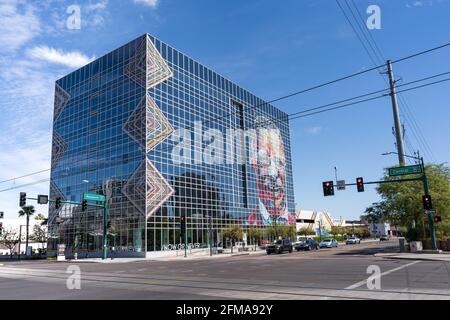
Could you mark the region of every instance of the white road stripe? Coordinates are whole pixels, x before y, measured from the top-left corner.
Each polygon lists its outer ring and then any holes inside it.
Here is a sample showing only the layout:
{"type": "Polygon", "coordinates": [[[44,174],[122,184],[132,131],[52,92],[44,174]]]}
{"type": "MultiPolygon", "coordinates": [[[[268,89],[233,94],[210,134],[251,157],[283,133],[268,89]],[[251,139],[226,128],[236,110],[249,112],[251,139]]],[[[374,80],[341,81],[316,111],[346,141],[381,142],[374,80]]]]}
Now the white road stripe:
{"type": "MultiPolygon", "coordinates": [[[[382,273],[378,276],[380,279],[383,275],[384,276],[397,271],[408,267],[415,264],[419,263],[421,261],[416,261],[409,263],[393,269],[387,271],[382,273]]],[[[345,288],[346,290],[350,290],[355,289],[362,286],[367,284],[367,279],[362,281],[361,281],[354,284],[345,288]]],[[[373,279],[377,278],[378,277],[373,277],[375,278],[373,279]]]]}

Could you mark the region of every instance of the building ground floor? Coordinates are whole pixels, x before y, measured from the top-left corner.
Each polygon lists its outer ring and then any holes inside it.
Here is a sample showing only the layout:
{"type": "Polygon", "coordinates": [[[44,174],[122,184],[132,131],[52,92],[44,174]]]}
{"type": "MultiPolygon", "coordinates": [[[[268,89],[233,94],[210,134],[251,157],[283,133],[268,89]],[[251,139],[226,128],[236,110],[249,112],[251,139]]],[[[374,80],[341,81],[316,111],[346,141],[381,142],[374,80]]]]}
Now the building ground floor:
{"type": "MultiPolygon", "coordinates": [[[[157,226],[153,223],[147,223],[147,228],[136,228],[112,232],[108,228],[107,239],[107,251],[117,257],[153,257],[184,254],[185,251],[196,252],[209,250],[215,253],[237,246],[245,247],[264,244],[273,240],[276,236],[273,232],[268,230],[273,226],[250,226],[243,224],[239,224],[243,234],[240,240],[233,240],[224,236],[224,232],[235,224],[217,226],[213,224],[208,228],[208,224],[187,227],[184,234],[181,229],[179,224],[172,225],[168,224],[163,227],[157,226]],[[251,229],[260,229],[260,236],[256,238],[251,236],[251,229]]],[[[63,248],[66,258],[73,258],[76,252],[77,258],[90,258],[102,256],[103,240],[103,234],[100,229],[95,232],[73,232],[66,228],[66,232],[62,232],[57,236],[50,237],[48,243],[48,256],[55,256],[58,249],[63,248]]]]}

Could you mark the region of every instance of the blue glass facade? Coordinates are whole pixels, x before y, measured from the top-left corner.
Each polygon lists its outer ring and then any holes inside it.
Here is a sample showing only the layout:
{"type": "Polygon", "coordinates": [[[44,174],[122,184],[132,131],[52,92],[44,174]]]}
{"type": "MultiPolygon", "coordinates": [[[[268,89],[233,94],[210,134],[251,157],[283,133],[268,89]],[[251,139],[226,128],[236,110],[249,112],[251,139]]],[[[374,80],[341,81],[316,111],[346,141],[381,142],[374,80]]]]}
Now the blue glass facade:
{"type": "MultiPolygon", "coordinates": [[[[294,223],[294,203],[288,118],[286,114],[192,59],[151,36],[146,34],[56,81],[50,197],[61,197],[68,201],[80,201],[84,192],[105,194],[109,200],[111,225],[109,229],[108,242],[121,255],[144,256],[146,252],[168,250],[183,242],[180,231],[180,215],[186,218],[186,241],[202,248],[208,241],[221,242],[223,230],[233,224],[241,224],[244,229],[252,226],[265,227],[275,221],[282,224],[294,223]]],[[[100,255],[102,240],[102,211],[91,208],[83,212],[78,205],[65,204],[57,210],[52,204],[49,210],[50,251],[55,249],[58,243],[64,243],[68,251],[88,256],[100,255]]]]}

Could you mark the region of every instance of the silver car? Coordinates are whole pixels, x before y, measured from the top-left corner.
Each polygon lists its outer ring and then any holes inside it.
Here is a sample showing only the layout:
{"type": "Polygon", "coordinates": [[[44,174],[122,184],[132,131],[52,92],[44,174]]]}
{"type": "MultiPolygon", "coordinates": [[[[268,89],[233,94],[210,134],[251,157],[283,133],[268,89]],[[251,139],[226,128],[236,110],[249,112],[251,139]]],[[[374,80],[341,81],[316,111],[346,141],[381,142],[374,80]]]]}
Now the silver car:
{"type": "Polygon", "coordinates": [[[338,247],[338,244],[336,240],[331,238],[329,238],[321,241],[319,245],[320,248],[329,248],[338,247]]]}
{"type": "Polygon", "coordinates": [[[352,244],[360,244],[361,242],[362,241],[358,238],[356,237],[352,237],[348,239],[347,238],[346,243],[347,245],[352,244]]]}

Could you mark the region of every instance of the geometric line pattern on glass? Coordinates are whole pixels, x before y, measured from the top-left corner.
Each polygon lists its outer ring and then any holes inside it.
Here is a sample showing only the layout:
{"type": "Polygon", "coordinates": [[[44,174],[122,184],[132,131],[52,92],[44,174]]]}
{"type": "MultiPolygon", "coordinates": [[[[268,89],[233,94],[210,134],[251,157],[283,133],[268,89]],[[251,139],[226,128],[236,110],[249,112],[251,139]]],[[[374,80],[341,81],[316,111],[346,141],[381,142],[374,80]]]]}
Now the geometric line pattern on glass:
{"type": "MultiPolygon", "coordinates": [[[[50,182],[50,199],[54,200],[59,197],[64,201],[65,197],[63,193],[59,188],[53,179],[51,179],[50,182]]],[[[49,206],[49,220],[48,224],[51,225],[56,216],[60,216],[59,215],[62,210],[62,208],[56,209],[54,203],[50,203],[49,206]]]]}
{"type": "Polygon", "coordinates": [[[145,207],[147,207],[147,218],[151,216],[169,197],[173,195],[175,191],[172,187],[156,168],[154,166],[148,158],[142,162],[137,169],[126,183],[122,189],[122,192],[139,211],[143,215],[145,211],[145,207]],[[141,200],[145,198],[146,200],[146,204],[141,200]]]}
{"type": "Polygon", "coordinates": [[[144,160],[127,181],[123,187],[122,192],[127,198],[135,207],[142,215],[145,215],[145,204],[144,200],[146,196],[146,168],[144,160]]]}
{"type": "Polygon", "coordinates": [[[124,68],[124,74],[131,79],[141,86],[141,87],[146,88],[146,44],[145,40],[142,40],[139,46],[134,55],[130,60],[130,61],[124,68]]]}
{"type": "MultiPolygon", "coordinates": [[[[167,138],[173,132],[173,128],[147,91],[151,88],[163,82],[172,76],[173,74],[169,67],[153,44],[147,34],[140,44],[136,52],[124,69],[124,74],[131,79],[146,89],[146,95],[138,104],[123,126],[123,131],[142,146],[146,148],[147,153],[167,138]]],[[[144,161],[128,180],[124,187],[123,192],[126,196],[141,213],[146,213],[147,217],[151,216],[175,191],[154,166],[147,157],[144,161]],[[139,199],[146,199],[145,204],[139,199]]]]}
{"type": "Polygon", "coordinates": [[[55,89],[54,106],[54,110],[53,121],[57,120],[67,104],[71,96],[62,87],[56,83],[55,89]]]}
{"type": "Polygon", "coordinates": [[[147,204],[147,218],[153,215],[162,205],[165,202],[175,193],[175,191],[165,178],[161,174],[154,166],[149,159],[146,159],[147,167],[147,196],[146,200],[147,204]]]}
{"type": "Polygon", "coordinates": [[[53,130],[52,152],[52,166],[55,167],[56,165],[63,157],[68,148],[67,144],[61,136],[56,130],[53,130]]]}
{"type": "Polygon", "coordinates": [[[153,44],[148,35],[146,37],[147,41],[146,60],[146,88],[148,89],[157,85],[158,84],[163,82],[168,79],[173,75],[170,69],[167,64],[153,44]]]}
{"type": "Polygon", "coordinates": [[[146,100],[144,96],[129,117],[123,126],[123,131],[125,132],[143,148],[145,147],[146,139],[146,127],[149,125],[145,123],[149,121],[146,116],[147,110],[145,104],[146,100]]]}
{"type": "Polygon", "coordinates": [[[167,138],[173,132],[173,128],[170,123],[157,106],[153,100],[149,95],[147,98],[147,111],[146,115],[147,121],[146,120],[147,128],[147,145],[146,147],[147,153],[167,138]]]}

